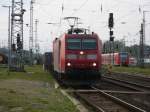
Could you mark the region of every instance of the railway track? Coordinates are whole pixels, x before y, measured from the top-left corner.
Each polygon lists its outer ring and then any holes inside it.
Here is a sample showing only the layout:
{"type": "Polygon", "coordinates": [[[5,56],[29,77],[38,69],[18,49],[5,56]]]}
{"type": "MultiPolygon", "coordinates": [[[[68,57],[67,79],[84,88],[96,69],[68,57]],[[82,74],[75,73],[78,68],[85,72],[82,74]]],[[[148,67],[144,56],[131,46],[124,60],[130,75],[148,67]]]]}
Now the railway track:
{"type": "Polygon", "coordinates": [[[76,91],[75,93],[80,99],[84,100],[87,104],[91,106],[98,112],[147,112],[144,110],[139,108],[124,101],[107,93],[108,91],[106,92],[98,89],[94,87],[91,88],[94,90],[90,90],[76,91]]]}
{"type": "Polygon", "coordinates": [[[69,93],[75,93],[78,97],[76,98],[80,98],[83,100],[89,105],[99,112],[149,112],[150,110],[150,106],[149,108],[150,102],[149,98],[150,94],[150,89],[146,87],[147,88],[143,88],[143,86],[138,87],[140,86],[134,84],[126,83],[126,81],[115,79],[108,77],[102,77],[102,81],[101,79],[99,83],[102,86],[98,89],[97,90],[98,86],[96,84],[96,86],[94,85],[95,88],[88,87],[84,86],[80,86],[77,84],[76,84],[74,89],[74,86],[68,86],[62,89],[69,93]],[[76,86],[77,85],[79,86],[76,86]]]}
{"type": "Polygon", "coordinates": [[[132,82],[137,83],[141,85],[148,86],[150,87],[150,83],[148,82],[150,82],[150,78],[142,76],[138,74],[134,74],[120,73],[113,73],[110,75],[106,74],[106,76],[118,79],[123,80],[129,81],[132,82]]]}
{"type": "MultiPolygon", "coordinates": [[[[109,94],[109,95],[114,97],[114,96],[118,99],[119,99],[124,102],[129,102],[126,104],[132,104],[132,106],[135,105],[135,107],[139,107],[139,108],[144,110],[145,112],[149,112],[150,110],[150,106],[149,108],[150,102],[150,97],[149,99],[150,93],[150,91],[143,90],[143,88],[141,91],[141,87],[134,86],[127,83],[126,83],[111,79],[107,79],[103,77],[101,81],[100,79],[99,85],[93,85],[93,86],[98,89],[91,88],[91,86],[87,87],[88,86],[78,86],[74,88],[75,87],[68,88],[64,88],[66,92],[72,93],[76,93],[76,95],[80,98],[84,100],[86,100],[87,103],[93,102],[97,102],[93,100],[95,98],[100,100],[103,94],[104,93],[109,94]],[[100,99],[97,95],[101,94],[100,99]],[[88,99],[89,98],[91,99],[88,99]]],[[[125,105],[125,107],[117,107],[116,105],[115,110],[109,111],[108,112],[129,112],[133,111],[130,107],[129,109],[127,109],[125,105]]],[[[95,104],[96,103],[88,104],[94,108],[98,108],[96,107],[99,105],[103,105],[100,103],[103,103],[103,100],[95,104]]],[[[106,106],[109,105],[115,105],[114,102],[113,102],[106,104],[106,106]]],[[[108,100],[110,99],[104,98],[106,101],[107,103],[107,99],[108,100]]],[[[97,111],[99,111],[104,108],[102,108],[98,107],[101,109],[97,111]]],[[[118,104],[117,102],[117,105],[120,105],[120,103],[118,104]]],[[[107,111],[101,111],[103,112],[107,112],[107,111]]],[[[135,111],[135,112],[139,112],[137,111],[135,111]]]]}
{"type": "Polygon", "coordinates": [[[126,87],[137,91],[150,92],[150,86],[142,85],[141,84],[128,81],[120,79],[110,77],[106,76],[103,76],[103,80],[111,82],[111,83],[126,87]]]}

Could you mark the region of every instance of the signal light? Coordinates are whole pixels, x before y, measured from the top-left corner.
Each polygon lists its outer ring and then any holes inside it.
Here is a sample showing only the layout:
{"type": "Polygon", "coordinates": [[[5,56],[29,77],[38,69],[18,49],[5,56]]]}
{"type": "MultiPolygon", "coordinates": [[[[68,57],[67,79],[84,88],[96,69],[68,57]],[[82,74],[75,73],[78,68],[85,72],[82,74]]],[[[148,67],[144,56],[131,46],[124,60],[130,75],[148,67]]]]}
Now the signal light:
{"type": "Polygon", "coordinates": [[[16,44],[12,44],[12,51],[16,51],[16,44]]]}
{"type": "Polygon", "coordinates": [[[110,36],[110,41],[114,41],[114,37],[110,36]]]}
{"type": "Polygon", "coordinates": [[[113,35],[113,31],[110,31],[110,35],[112,36],[113,35]]]}
{"type": "Polygon", "coordinates": [[[20,34],[17,34],[17,49],[19,50],[23,48],[22,42],[21,41],[20,34]]]}
{"type": "Polygon", "coordinates": [[[108,21],[109,25],[108,23],[109,28],[113,28],[114,24],[113,15],[113,13],[109,13],[109,19],[108,21]]]}
{"type": "Polygon", "coordinates": [[[21,43],[20,42],[20,34],[17,34],[17,44],[21,43]]]}

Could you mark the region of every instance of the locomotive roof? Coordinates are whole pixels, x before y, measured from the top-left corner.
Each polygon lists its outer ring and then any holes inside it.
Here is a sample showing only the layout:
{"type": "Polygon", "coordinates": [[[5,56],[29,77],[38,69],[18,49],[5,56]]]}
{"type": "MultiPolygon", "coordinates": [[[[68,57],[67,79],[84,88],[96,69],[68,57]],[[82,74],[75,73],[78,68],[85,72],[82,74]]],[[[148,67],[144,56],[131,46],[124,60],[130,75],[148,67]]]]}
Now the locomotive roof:
{"type": "Polygon", "coordinates": [[[69,29],[67,33],[65,33],[58,37],[56,37],[54,41],[61,40],[59,39],[63,37],[66,38],[99,38],[100,39],[98,35],[95,33],[93,32],[89,33],[91,32],[87,29],[81,28],[75,28],[71,29],[69,29]],[[71,34],[71,30],[73,31],[71,34]]]}
{"type": "Polygon", "coordinates": [[[69,28],[67,34],[89,34],[90,30],[89,32],[89,29],[81,28],[71,28],[70,30],[69,28]]]}

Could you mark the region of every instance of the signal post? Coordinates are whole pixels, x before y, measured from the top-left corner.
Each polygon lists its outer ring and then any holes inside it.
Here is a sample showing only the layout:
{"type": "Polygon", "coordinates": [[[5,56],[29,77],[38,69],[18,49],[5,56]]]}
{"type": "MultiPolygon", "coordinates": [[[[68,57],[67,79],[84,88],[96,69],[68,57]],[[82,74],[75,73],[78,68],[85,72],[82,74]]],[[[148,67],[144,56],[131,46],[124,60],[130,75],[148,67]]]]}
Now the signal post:
{"type": "Polygon", "coordinates": [[[110,36],[110,56],[111,58],[111,53],[113,53],[113,62],[110,62],[110,64],[114,64],[114,41],[113,30],[114,24],[113,13],[109,13],[108,26],[110,30],[109,32],[110,36]],[[111,43],[112,43],[112,44],[111,45],[111,43]],[[111,47],[112,47],[112,48],[111,49],[111,47]]]}

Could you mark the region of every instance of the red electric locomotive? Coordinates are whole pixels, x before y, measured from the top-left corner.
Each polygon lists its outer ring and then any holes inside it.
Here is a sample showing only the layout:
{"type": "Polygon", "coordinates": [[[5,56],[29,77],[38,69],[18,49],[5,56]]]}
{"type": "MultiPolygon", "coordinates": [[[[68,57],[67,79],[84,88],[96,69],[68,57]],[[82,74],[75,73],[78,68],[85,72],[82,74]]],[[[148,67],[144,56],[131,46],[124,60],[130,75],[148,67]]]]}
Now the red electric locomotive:
{"type": "Polygon", "coordinates": [[[67,78],[68,77],[73,75],[74,74],[76,76],[83,75],[81,76],[88,75],[93,77],[95,73],[97,75],[95,76],[100,76],[101,64],[101,53],[102,43],[97,34],[95,33],[87,34],[85,30],[77,28],[72,30],[73,29],[68,30],[68,33],[66,33],[59,38],[56,38],[53,43],[53,51],[54,67],[54,71],[58,73],[59,77],[67,78]]]}
{"type": "Polygon", "coordinates": [[[109,64],[117,65],[121,66],[119,65],[128,66],[129,64],[129,54],[126,52],[119,52],[117,53],[112,54],[114,53],[112,53],[102,54],[102,64],[106,65],[109,64]]]}

